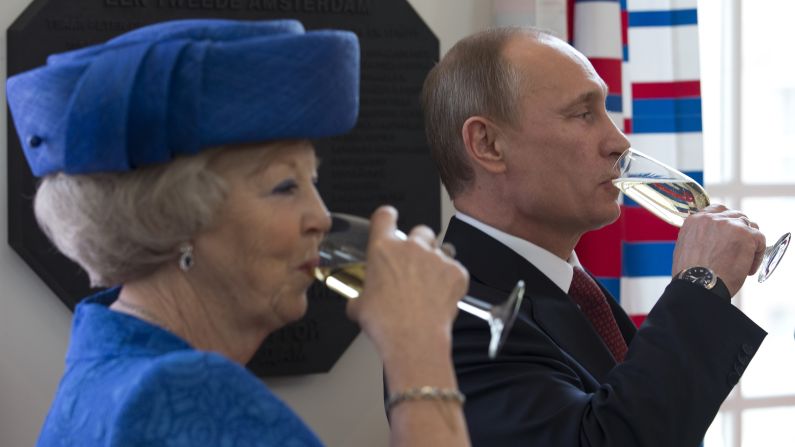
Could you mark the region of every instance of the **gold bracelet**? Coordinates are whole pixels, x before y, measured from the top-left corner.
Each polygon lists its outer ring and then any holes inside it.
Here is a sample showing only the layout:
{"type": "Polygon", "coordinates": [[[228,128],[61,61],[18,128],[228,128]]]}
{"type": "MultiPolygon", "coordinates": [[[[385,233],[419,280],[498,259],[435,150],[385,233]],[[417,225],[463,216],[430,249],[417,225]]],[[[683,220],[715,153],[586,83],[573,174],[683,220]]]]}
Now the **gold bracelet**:
{"type": "Polygon", "coordinates": [[[417,400],[437,400],[447,402],[456,402],[462,405],[465,403],[465,396],[459,391],[455,389],[433,387],[431,386],[424,386],[417,388],[412,388],[392,394],[386,402],[386,411],[388,412],[395,406],[404,401],[417,400]]]}

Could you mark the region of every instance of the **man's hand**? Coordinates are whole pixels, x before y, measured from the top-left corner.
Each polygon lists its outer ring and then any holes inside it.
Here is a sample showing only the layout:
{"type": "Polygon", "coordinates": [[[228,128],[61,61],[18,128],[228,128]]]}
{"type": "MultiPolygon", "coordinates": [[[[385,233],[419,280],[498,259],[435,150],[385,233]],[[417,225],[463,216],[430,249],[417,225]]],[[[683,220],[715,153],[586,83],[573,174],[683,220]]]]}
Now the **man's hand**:
{"type": "Polygon", "coordinates": [[[688,267],[701,266],[710,268],[725,283],[732,297],[740,290],[747,276],[754,274],[760,266],[766,245],[765,237],[759,230],[757,224],[749,220],[744,214],[721,205],[712,205],[688,217],[680,230],[673,257],[673,275],[688,267]]]}

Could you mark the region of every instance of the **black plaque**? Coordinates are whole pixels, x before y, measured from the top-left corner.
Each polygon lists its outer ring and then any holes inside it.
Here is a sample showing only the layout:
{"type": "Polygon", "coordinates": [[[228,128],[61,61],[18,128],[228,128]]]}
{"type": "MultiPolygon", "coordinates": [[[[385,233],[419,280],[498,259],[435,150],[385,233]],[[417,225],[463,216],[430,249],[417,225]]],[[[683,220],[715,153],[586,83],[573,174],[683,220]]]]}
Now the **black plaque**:
{"type": "MultiPolygon", "coordinates": [[[[352,30],[359,36],[362,54],[361,108],[358,126],[348,135],[316,142],[321,161],[319,190],[331,210],[367,216],[380,204],[390,203],[400,210],[400,225],[404,230],[422,222],[438,232],[440,225],[440,193],[438,177],[428,153],[422,126],[419,95],[423,79],[438,58],[438,41],[406,0],[34,0],[7,30],[8,76],[45,64],[47,55],[101,42],[129,30],[152,23],[183,18],[224,18],[245,20],[291,18],[299,19],[307,29],[332,28],[352,30]]],[[[271,335],[248,366],[257,374],[263,376],[327,372],[359,332],[359,328],[345,317],[343,300],[319,286],[310,289],[310,306],[305,318],[271,335]]],[[[36,183],[26,163],[9,112],[8,123],[8,190],[9,244],[71,310],[82,297],[92,293],[86,276],[79,267],[58,253],[38,228],[31,209],[36,183]]]]}

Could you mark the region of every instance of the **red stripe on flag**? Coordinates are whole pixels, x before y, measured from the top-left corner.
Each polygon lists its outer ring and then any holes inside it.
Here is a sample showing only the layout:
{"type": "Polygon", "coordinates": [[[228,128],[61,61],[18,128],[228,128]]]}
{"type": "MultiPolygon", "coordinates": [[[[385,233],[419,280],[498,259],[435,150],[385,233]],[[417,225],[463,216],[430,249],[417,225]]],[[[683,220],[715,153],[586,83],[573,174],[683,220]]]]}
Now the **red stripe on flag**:
{"type": "Polygon", "coordinates": [[[624,232],[624,240],[628,242],[670,241],[677,241],[679,228],[671,225],[658,218],[648,211],[639,207],[622,206],[622,216],[625,223],[624,232]]]}
{"type": "Polygon", "coordinates": [[[567,35],[568,41],[572,46],[574,42],[574,8],[575,0],[567,0],[567,8],[566,12],[567,16],[567,35]]]}
{"type": "Polygon", "coordinates": [[[595,58],[589,58],[596,71],[608,86],[608,90],[610,94],[622,94],[622,61],[619,59],[595,58]]]}
{"type": "Polygon", "coordinates": [[[675,98],[696,97],[700,97],[700,80],[695,80],[691,81],[662,82],[650,83],[632,83],[632,95],[633,99],[675,98]]]}
{"type": "Polygon", "coordinates": [[[598,277],[610,277],[617,278],[621,276],[621,238],[623,230],[622,218],[618,221],[601,229],[585,233],[581,238],[575,250],[582,265],[594,275],[598,277]]]}
{"type": "Polygon", "coordinates": [[[630,118],[625,118],[624,121],[624,126],[623,133],[628,134],[632,133],[632,119],[630,118]]]}
{"type": "Polygon", "coordinates": [[[621,10],[621,31],[622,45],[628,45],[628,10],[621,10]]]}
{"type": "Polygon", "coordinates": [[[635,325],[636,327],[640,327],[647,317],[648,316],[644,314],[640,314],[638,315],[630,315],[630,318],[635,325]]]}

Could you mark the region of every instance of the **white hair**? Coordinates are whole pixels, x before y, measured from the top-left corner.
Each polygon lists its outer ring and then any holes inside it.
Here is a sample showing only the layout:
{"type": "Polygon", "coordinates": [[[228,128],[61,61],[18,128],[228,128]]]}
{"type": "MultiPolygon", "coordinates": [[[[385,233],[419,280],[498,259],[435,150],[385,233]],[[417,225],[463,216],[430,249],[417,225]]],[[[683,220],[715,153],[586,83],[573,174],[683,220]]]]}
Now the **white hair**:
{"type": "Polygon", "coordinates": [[[188,241],[199,231],[210,225],[226,194],[226,187],[222,178],[208,168],[208,163],[215,150],[205,150],[194,156],[176,158],[167,164],[141,168],[129,172],[76,175],[57,173],[44,178],[36,194],[34,208],[38,223],[48,237],[62,253],[79,264],[88,274],[92,286],[112,286],[151,273],[166,262],[177,260],[180,245],[188,241]]]}

